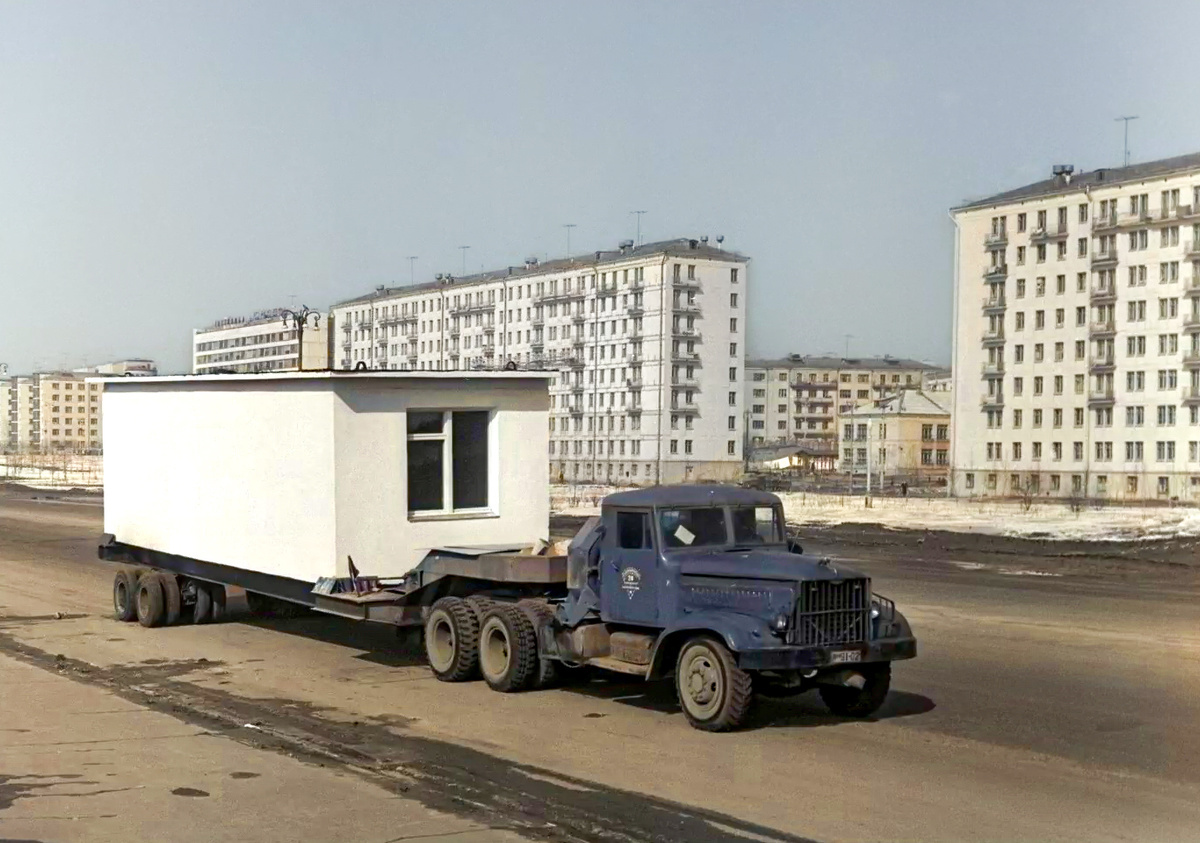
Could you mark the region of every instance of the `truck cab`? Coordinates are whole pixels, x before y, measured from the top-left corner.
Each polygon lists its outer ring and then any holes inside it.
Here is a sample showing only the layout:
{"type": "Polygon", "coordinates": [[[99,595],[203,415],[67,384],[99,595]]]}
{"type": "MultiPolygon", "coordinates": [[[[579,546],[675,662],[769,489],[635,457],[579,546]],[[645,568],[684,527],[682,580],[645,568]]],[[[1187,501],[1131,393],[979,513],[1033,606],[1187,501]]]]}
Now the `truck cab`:
{"type": "Polygon", "coordinates": [[[718,730],[739,724],[754,692],[788,695],[816,687],[832,710],[859,717],[875,711],[887,696],[891,661],[915,657],[917,644],[905,619],[888,599],[873,593],[868,576],[807,554],[786,535],[782,503],[771,493],[723,486],[690,485],[656,487],[612,494],[603,501],[600,516],[586,523],[571,545],[568,562],[568,596],[558,615],[566,628],[557,638],[567,658],[656,678],[674,672],[682,705],[693,725],[718,730]]]}

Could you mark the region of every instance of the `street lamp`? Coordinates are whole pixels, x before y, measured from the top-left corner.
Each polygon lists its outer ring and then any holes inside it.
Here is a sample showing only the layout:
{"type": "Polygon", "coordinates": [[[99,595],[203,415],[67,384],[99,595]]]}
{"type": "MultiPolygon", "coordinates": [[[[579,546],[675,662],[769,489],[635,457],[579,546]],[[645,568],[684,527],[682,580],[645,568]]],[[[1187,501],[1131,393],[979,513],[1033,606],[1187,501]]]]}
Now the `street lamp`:
{"type": "Polygon", "coordinates": [[[313,329],[319,327],[320,312],[309,308],[307,305],[301,305],[300,310],[282,309],[282,323],[285,328],[294,327],[297,332],[298,349],[297,362],[297,371],[303,371],[303,337],[304,331],[311,316],[313,329]],[[291,325],[288,324],[291,319],[291,325]]]}

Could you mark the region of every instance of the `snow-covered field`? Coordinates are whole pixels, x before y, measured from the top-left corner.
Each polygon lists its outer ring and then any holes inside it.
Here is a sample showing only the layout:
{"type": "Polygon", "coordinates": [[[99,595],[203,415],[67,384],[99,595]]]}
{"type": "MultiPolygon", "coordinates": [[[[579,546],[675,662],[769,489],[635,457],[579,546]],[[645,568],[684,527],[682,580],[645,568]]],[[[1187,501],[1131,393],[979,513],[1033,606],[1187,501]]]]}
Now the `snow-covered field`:
{"type": "Polygon", "coordinates": [[[103,476],[102,457],[98,455],[49,455],[14,454],[0,456],[0,483],[11,482],[39,489],[64,489],[77,488],[98,490],[103,488],[103,476]]]}
{"type": "MultiPolygon", "coordinates": [[[[807,493],[781,493],[788,523],[818,525],[849,523],[869,523],[895,529],[931,529],[957,532],[1078,541],[1156,539],[1200,535],[1200,510],[1187,506],[1118,506],[1088,507],[1073,513],[1065,502],[1036,502],[1026,511],[1018,501],[963,500],[944,498],[874,498],[868,508],[863,497],[807,493]]],[[[601,498],[619,488],[603,486],[552,486],[551,511],[566,515],[588,515],[597,514],[601,498]]]]}

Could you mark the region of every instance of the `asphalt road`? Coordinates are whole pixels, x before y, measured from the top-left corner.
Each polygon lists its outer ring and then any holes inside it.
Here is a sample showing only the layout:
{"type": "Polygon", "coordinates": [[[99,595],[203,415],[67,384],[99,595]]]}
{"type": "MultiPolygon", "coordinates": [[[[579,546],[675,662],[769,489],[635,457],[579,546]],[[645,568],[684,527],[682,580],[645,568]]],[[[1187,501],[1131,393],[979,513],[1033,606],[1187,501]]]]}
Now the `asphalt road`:
{"type": "Polygon", "coordinates": [[[434,682],[415,649],[385,629],[320,617],[268,622],[239,618],[214,626],[146,630],[108,618],[111,569],[94,558],[102,510],[95,504],[32,500],[27,492],[0,493],[0,651],[114,690],[256,745],[318,763],[336,764],[441,811],[555,840],[1200,840],[1200,583],[1187,547],[1167,548],[1165,562],[1106,552],[1096,557],[991,541],[987,546],[893,533],[821,531],[806,537],[806,549],[869,572],[877,590],[893,598],[911,620],[922,645],[919,659],[896,666],[892,694],[876,719],[857,723],[828,715],[815,697],[765,702],[746,732],[707,735],[688,728],[667,685],[616,680],[539,693],[497,696],[480,683],[454,686],[434,682]]]}

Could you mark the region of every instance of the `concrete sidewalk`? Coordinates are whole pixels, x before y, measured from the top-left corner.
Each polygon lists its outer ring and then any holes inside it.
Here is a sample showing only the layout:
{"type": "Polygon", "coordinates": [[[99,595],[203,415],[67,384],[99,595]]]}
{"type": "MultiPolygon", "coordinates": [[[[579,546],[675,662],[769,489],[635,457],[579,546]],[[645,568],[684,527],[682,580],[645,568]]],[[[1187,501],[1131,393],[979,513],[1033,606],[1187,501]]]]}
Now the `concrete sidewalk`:
{"type": "Polygon", "coordinates": [[[457,843],[516,843],[524,838],[433,811],[348,774],[310,765],[280,754],[247,746],[126,700],[100,689],[0,655],[0,841],[206,841],[366,841],[376,843],[432,837],[457,843]]]}

